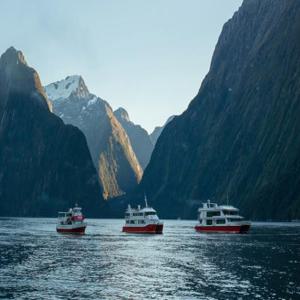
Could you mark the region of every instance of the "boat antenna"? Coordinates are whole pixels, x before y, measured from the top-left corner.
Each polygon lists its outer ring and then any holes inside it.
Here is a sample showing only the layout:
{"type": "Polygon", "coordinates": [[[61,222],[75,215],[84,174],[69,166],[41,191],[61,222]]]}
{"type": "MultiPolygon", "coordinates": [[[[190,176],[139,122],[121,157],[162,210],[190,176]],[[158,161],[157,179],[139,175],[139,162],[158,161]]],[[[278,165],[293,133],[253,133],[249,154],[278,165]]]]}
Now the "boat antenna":
{"type": "Polygon", "coordinates": [[[144,194],[144,198],[146,207],[148,207],[147,198],[145,192],[144,194]]]}

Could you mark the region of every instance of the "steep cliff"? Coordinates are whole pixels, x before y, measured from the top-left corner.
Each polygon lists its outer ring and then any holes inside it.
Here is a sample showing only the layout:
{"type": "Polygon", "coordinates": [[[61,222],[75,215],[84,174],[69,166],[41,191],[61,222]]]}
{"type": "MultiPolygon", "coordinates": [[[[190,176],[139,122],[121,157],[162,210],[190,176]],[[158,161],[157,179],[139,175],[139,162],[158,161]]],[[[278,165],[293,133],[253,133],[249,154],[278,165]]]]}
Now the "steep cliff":
{"type": "Polygon", "coordinates": [[[169,122],[171,122],[175,116],[172,116],[168,118],[166,122],[165,122],[163,126],[156,126],[151,134],[150,133],[150,138],[153,145],[155,146],[156,143],[163,130],[169,122]]]}
{"type": "Polygon", "coordinates": [[[89,92],[81,76],[76,75],[69,76],[65,79],[51,84],[45,87],[46,92],[53,105],[53,112],[59,116],[67,124],[72,124],[82,130],[86,137],[94,164],[98,170],[99,178],[103,191],[104,198],[109,198],[118,196],[130,191],[138,185],[142,175],[142,170],[133,150],[129,139],[125,131],[115,116],[109,104],[105,101],[89,92]]]}
{"type": "Polygon", "coordinates": [[[140,164],[143,169],[145,169],[149,162],[154,147],[150,139],[150,137],[147,131],[139,125],[135,124],[131,121],[127,112],[124,108],[118,108],[114,113],[116,117],[126,132],[130,140],[133,149],[140,164]]]}
{"type": "Polygon", "coordinates": [[[167,125],[156,146],[141,183],[140,193],[146,191],[153,205],[159,209],[162,215],[172,217],[195,217],[197,208],[201,202],[209,198],[220,203],[224,202],[228,193],[232,204],[241,208],[243,214],[254,219],[287,219],[300,218],[300,45],[300,1],[286,0],[245,0],[239,10],[224,26],[213,56],[210,70],[203,82],[199,92],[185,112],[167,125]]]}
{"type": "Polygon", "coordinates": [[[17,216],[55,216],[58,210],[67,209],[76,202],[84,207],[85,213],[89,216],[98,216],[101,211],[101,206],[104,202],[101,194],[101,190],[84,135],[76,128],[70,125],[66,126],[58,117],[51,113],[48,100],[45,95],[37,72],[28,66],[22,53],[10,47],[0,58],[0,214],[6,216],[10,215],[17,216]]]}

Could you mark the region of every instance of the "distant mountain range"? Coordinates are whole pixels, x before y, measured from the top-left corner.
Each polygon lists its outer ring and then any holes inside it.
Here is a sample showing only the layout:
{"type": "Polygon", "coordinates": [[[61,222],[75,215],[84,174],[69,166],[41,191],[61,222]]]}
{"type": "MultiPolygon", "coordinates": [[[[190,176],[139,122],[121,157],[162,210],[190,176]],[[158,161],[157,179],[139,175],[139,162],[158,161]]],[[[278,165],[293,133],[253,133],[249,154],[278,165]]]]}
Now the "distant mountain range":
{"type": "Polygon", "coordinates": [[[67,124],[71,124],[78,127],[85,134],[94,164],[98,171],[100,183],[102,187],[104,198],[110,198],[118,196],[133,189],[139,182],[142,176],[142,170],[133,150],[129,139],[125,131],[115,116],[112,109],[108,103],[102,99],[90,93],[81,76],[70,76],[65,79],[51,84],[45,87],[46,92],[53,105],[53,112],[57,115],[67,124]]]}
{"type": "Polygon", "coordinates": [[[224,26],[213,56],[210,69],[201,86],[200,91],[183,114],[175,118],[164,129],[152,155],[151,161],[144,173],[139,189],[135,196],[141,198],[145,191],[152,205],[158,209],[163,217],[190,217],[195,218],[197,209],[202,202],[210,199],[219,203],[225,203],[227,193],[230,199],[230,203],[241,208],[243,214],[253,219],[265,219],[284,220],[300,218],[300,41],[300,1],[266,0],[245,0],[239,10],[224,26]]]}
{"type": "Polygon", "coordinates": [[[103,191],[103,195],[105,199],[112,198],[122,195],[131,191],[136,187],[142,177],[143,171],[149,162],[154,146],[147,131],[140,126],[135,124],[130,120],[127,112],[124,108],[120,108],[113,112],[111,107],[108,102],[90,93],[82,77],[78,75],[74,75],[45,86],[45,91],[52,104],[53,112],[63,120],[65,124],[71,124],[79,128],[85,134],[91,155],[95,166],[98,171],[100,183],[103,191]]]}
{"type": "Polygon", "coordinates": [[[95,168],[94,168],[84,135],[76,127],[64,124],[61,119],[50,112],[50,104],[46,97],[37,72],[27,65],[23,53],[10,47],[0,58],[0,216],[55,216],[57,211],[67,209],[76,203],[85,207],[86,213],[91,216],[98,216],[104,203],[95,168]]]}

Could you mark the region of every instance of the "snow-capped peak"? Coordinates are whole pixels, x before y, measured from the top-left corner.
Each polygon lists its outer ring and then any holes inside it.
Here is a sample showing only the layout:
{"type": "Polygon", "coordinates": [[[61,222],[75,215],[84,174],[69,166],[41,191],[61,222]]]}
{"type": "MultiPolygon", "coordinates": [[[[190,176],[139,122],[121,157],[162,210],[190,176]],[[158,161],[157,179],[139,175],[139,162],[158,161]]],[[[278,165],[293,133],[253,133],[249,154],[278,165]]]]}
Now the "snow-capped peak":
{"type": "Polygon", "coordinates": [[[72,76],[68,76],[64,79],[50,84],[46,86],[45,87],[45,91],[47,95],[50,100],[55,101],[68,98],[71,94],[75,95],[80,98],[84,98],[89,96],[89,92],[88,89],[85,84],[83,78],[79,75],[74,75],[72,76]]]}

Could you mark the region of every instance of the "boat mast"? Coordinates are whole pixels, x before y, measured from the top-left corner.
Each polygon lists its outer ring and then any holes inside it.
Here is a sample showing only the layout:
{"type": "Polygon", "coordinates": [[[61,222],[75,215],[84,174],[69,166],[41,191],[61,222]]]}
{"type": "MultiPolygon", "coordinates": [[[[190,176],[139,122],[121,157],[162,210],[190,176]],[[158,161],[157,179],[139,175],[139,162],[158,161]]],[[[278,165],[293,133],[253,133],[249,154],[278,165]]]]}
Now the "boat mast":
{"type": "Polygon", "coordinates": [[[145,192],[144,194],[144,198],[146,207],[148,207],[147,198],[145,192]]]}

